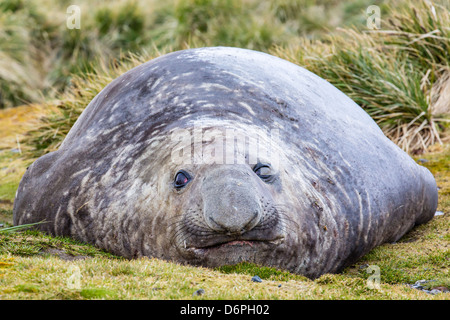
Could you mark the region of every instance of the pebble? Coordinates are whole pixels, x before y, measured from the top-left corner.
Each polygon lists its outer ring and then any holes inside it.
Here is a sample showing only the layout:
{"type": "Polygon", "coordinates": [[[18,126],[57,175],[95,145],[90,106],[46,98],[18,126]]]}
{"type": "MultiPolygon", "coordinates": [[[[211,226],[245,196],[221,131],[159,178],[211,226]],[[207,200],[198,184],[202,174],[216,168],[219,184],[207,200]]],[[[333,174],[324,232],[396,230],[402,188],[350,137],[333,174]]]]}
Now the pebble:
{"type": "Polygon", "coordinates": [[[196,290],[193,294],[193,296],[199,296],[204,294],[205,293],[204,289],[200,289],[196,290]]]}
{"type": "Polygon", "coordinates": [[[432,295],[437,294],[441,293],[441,291],[436,289],[432,289],[430,292],[430,294],[434,294],[432,295]]]}
{"type": "Polygon", "coordinates": [[[433,288],[433,290],[437,290],[441,292],[450,292],[450,291],[447,287],[441,286],[433,288]]]}
{"type": "Polygon", "coordinates": [[[410,287],[420,290],[426,293],[434,295],[437,294],[444,292],[449,292],[449,290],[445,287],[437,287],[430,290],[424,289],[424,288],[423,284],[435,281],[437,280],[417,280],[413,285],[409,284],[410,287]]]}
{"type": "Polygon", "coordinates": [[[445,214],[441,211],[436,211],[435,214],[435,216],[440,216],[445,214]]]}
{"type": "Polygon", "coordinates": [[[420,280],[416,281],[413,285],[410,286],[413,288],[425,291],[426,291],[428,290],[424,290],[422,284],[428,283],[430,281],[426,280],[420,280]]]}
{"type": "Polygon", "coordinates": [[[423,159],[418,159],[418,162],[423,163],[429,162],[429,160],[425,159],[421,158],[423,159]]]}
{"type": "Polygon", "coordinates": [[[251,280],[253,282],[257,282],[261,283],[262,281],[262,280],[259,276],[255,275],[257,276],[253,276],[251,280]]]}
{"type": "Polygon", "coordinates": [[[1,228],[5,225],[2,224],[0,224],[0,228],[1,228]]]}

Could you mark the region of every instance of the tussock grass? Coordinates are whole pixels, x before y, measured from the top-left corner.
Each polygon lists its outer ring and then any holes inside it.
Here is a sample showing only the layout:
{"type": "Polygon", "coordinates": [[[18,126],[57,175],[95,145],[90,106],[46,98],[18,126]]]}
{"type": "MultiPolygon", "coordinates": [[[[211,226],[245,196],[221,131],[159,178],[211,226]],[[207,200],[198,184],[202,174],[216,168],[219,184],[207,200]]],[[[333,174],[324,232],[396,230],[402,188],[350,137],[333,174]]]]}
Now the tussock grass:
{"type": "Polygon", "coordinates": [[[392,6],[386,9],[393,14],[387,21],[383,21],[381,30],[363,31],[352,29],[341,29],[339,33],[333,34],[318,41],[310,41],[305,39],[298,44],[275,48],[272,53],[303,66],[327,80],[345,93],[368,112],[388,137],[408,153],[419,153],[425,151],[427,147],[441,141],[441,135],[450,120],[449,78],[450,62],[450,7],[425,1],[416,1],[414,6],[408,6],[409,2],[405,1],[399,9],[392,6]]]}
{"type": "Polygon", "coordinates": [[[0,4],[0,108],[15,106],[27,103],[43,102],[48,98],[58,97],[70,84],[73,75],[91,72],[98,67],[92,61],[106,63],[124,53],[131,52],[137,54],[154,49],[170,51],[199,46],[235,46],[264,51],[275,45],[282,45],[298,41],[300,35],[316,37],[338,26],[364,23],[364,8],[373,3],[368,0],[353,0],[343,5],[339,1],[279,0],[273,2],[226,0],[116,0],[107,2],[99,0],[78,0],[75,4],[81,8],[81,29],[68,29],[66,25],[68,2],[53,0],[4,0],[0,4]]]}
{"type": "MultiPolygon", "coordinates": [[[[66,22],[68,4],[53,0],[38,1],[26,0],[4,0],[0,5],[0,108],[15,106],[27,103],[44,102],[46,98],[54,98],[69,85],[73,75],[91,72],[97,67],[92,61],[107,62],[114,58],[118,58],[123,52],[135,52],[158,45],[162,46],[174,43],[172,38],[166,43],[164,39],[158,40],[159,36],[163,34],[168,25],[159,25],[158,14],[153,10],[159,7],[152,1],[133,1],[133,0],[106,2],[96,0],[90,1],[76,1],[81,9],[81,29],[67,29],[66,22]]],[[[174,8],[173,1],[165,7],[174,8]]]]}
{"type": "Polygon", "coordinates": [[[65,90],[73,75],[92,71],[96,66],[91,62],[97,60],[106,62],[120,55],[122,51],[137,50],[147,38],[143,36],[144,30],[152,27],[144,24],[146,14],[151,14],[153,6],[146,1],[135,2],[131,1],[116,1],[108,6],[103,1],[95,0],[89,1],[85,0],[77,2],[81,9],[81,29],[68,29],[66,25],[67,15],[66,11],[69,4],[53,0],[36,1],[30,0],[4,0],[0,4],[0,108],[15,106],[27,103],[43,102],[48,98],[52,98],[65,90]]]}
{"type": "MultiPolygon", "coordinates": [[[[450,117],[450,12],[448,7],[423,0],[415,2],[416,6],[408,6],[409,0],[402,1],[399,5],[381,6],[387,13],[381,30],[369,30],[362,28],[342,28],[313,40],[297,36],[292,43],[272,41],[278,30],[286,30],[291,22],[300,20],[305,8],[296,8],[294,2],[280,1],[267,6],[250,2],[246,4],[231,0],[225,2],[212,0],[180,0],[172,7],[161,6],[153,8],[155,19],[148,23],[167,29],[160,34],[157,27],[147,36],[154,40],[159,38],[161,49],[153,42],[151,47],[138,54],[121,54],[108,62],[104,58],[85,56],[92,62],[82,73],[71,75],[71,84],[57,99],[49,100],[44,104],[47,113],[23,141],[27,157],[34,158],[57,149],[63,139],[81,112],[95,95],[107,84],[122,73],[151,58],[176,49],[208,45],[234,45],[266,51],[303,66],[329,81],[366,110],[382,129],[386,135],[404,150],[412,154],[425,152],[430,145],[442,142],[450,117]],[[254,25],[248,30],[244,29],[249,24],[256,24],[275,15],[277,22],[267,35],[267,41],[253,35],[254,31],[264,39],[264,32],[254,25]],[[164,34],[172,36],[172,42],[164,39],[164,34]],[[255,14],[251,16],[250,9],[254,9],[255,14]]],[[[140,22],[149,12],[140,10],[142,3],[123,1],[113,7],[101,6],[93,13],[92,32],[80,33],[78,37],[86,37],[86,43],[100,43],[110,49],[103,55],[113,57],[112,48],[124,41],[138,45],[147,41],[145,36],[137,36],[141,29],[147,28],[140,22]],[[122,9],[133,17],[134,24],[121,15],[122,9]],[[103,40],[95,42],[88,39],[98,37],[103,40]]],[[[330,3],[322,6],[326,12],[336,9],[337,4],[330,3]]],[[[79,46],[85,41],[78,39],[73,43],[79,46]]],[[[80,55],[89,53],[90,49],[80,50],[80,55]]],[[[292,30],[283,35],[293,37],[292,30]]]]}

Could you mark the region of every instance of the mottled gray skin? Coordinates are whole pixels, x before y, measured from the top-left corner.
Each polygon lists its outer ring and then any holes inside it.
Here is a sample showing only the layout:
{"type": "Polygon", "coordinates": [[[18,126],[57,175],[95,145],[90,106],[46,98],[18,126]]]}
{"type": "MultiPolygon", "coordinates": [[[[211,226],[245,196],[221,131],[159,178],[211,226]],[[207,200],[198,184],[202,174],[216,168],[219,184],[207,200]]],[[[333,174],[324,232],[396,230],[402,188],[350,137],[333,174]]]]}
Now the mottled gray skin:
{"type": "MultiPolygon", "coordinates": [[[[128,258],[146,256],[210,267],[247,261],[281,268],[313,278],[325,273],[338,272],[378,245],[397,240],[416,225],[429,221],[434,215],[437,204],[437,188],[433,176],[385,137],[374,121],[354,102],[326,81],[300,67],[270,55],[243,49],[218,47],[179,51],[158,58],[137,67],[117,78],[92,100],[67,136],[59,150],[41,157],[29,167],[20,184],[14,205],[14,221],[16,225],[47,220],[37,228],[53,235],[70,236],[128,258]],[[170,160],[177,145],[170,137],[176,129],[200,126],[212,129],[236,129],[269,141],[269,131],[275,128],[279,130],[279,141],[274,148],[279,160],[270,182],[263,181],[253,170],[254,163],[238,164],[209,164],[197,163],[180,165],[170,160]],[[174,188],[174,176],[180,168],[189,173],[193,178],[181,191],[174,188]]],[[[257,158],[258,162],[268,163],[271,159],[257,158]]],[[[203,145],[215,144],[204,140],[203,145]]]]}

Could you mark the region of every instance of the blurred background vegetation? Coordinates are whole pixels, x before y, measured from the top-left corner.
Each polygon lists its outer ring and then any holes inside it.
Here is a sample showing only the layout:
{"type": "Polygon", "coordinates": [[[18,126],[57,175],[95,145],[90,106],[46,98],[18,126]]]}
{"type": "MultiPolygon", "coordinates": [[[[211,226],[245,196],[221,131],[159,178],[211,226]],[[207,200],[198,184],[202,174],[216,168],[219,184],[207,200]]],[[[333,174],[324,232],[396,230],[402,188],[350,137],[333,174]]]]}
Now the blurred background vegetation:
{"type": "Polygon", "coordinates": [[[234,46],[268,52],[298,64],[323,77],[348,95],[371,115],[388,137],[405,150],[413,154],[423,152],[429,146],[446,139],[446,131],[450,110],[450,0],[391,0],[281,0],[269,1],[247,0],[127,0],[110,1],[90,0],[1,0],[0,5],[0,108],[10,108],[26,104],[44,105],[40,117],[22,140],[24,151],[29,158],[35,158],[57,148],[79,115],[91,100],[107,83],[127,70],[160,54],[191,47],[214,46],[234,46]],[[81,29],[69,29],[66,24],[68,7],[75,4],[81,8],[81,29]],[[371,5],[379,5],[381,16],[380,30],[372,30],[367,27],[367,8],[371,5]]]}

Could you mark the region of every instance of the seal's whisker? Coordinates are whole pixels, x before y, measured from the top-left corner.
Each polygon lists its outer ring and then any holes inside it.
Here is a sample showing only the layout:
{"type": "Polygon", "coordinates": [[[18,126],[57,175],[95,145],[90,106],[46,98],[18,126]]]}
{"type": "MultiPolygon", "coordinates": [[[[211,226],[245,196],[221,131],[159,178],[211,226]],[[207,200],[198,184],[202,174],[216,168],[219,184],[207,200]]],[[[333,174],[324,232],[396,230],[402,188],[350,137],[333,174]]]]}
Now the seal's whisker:
{"type": "Polygon", "coordinates": [[[203,238],[210,236],[214,236],[216,232],[210,231],[212,230],[205,228],[200,227],[202,226],[195,226],[191,224],[187,224],[183,221],[179,221],[180,223],[176,231],[172,236],[171,238],[171,242],[176,244],[178,246],[184,245],[183,242],[190,238],[202,237],[203,238]]]}
{"type": "Polygon", "coordinates": [[[282,210],[278,210],[279,215],[281,216],[284,221],[294,224],[298,229],[300,227],[298,223],[291,218],[290,217],[287,213],[282,210]]]}
{"type": "Polygon", "coordinates": [[[179,221],[179,225],[178,223],[177,226],[176,230],[173,234],[171,238],[171,241],[173,241],[173,243],[176,243],[179,236],[185,234],[186,232],[186,230],[184,230],[188,227],[186,225],[181,222],[183,221],[179,221]]]}
{"type": "Polygon", "coordinates": [[[176,230],[173,235],[173,238],[176,238],[181,234],[185,233],[186,231],[187,226],[183,224],[180,224],[178,228],[176,230]]]}
{"type": "Polygon", "coordinates": [[[178,220],[174,221],[170,222],[172,223],[167,224],[167,228],[176,228],[179,226],[177,225],[182,225],[183,223],[183,221],[181,220],[178,220]]]}

